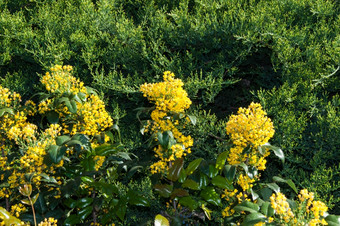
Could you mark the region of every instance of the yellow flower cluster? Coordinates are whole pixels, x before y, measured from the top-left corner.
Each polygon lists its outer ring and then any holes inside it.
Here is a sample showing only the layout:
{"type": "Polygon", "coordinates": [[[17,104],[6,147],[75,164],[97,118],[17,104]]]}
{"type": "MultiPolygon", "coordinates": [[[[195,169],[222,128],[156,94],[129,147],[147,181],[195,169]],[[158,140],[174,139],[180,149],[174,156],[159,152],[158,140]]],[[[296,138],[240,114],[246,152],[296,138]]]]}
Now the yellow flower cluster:
{"type": "Polygon", "coordinates": [[[171,131],[176,142],[169,150],[164,150],[161,144],[154,149],[156,158],[157,157],[161,159],[151,166],[151,173],[164,172],[168,169],[167,163],[173,161],[178,158],[180,158],[191,152],[190,148],[193,144],[193,140],[190,136],[186,136],[181,132],[178,129],[186,127],[180,124],[179,120],[175,120],[172,116],[183,112],[190,107],[191,101],[183,87],[183,82],[179,79],[175,79],[173,73],[166,71],[163,75],[163,82],[150,84],[146,83],[141,86],[140,90],[147,99],[155,104],[155,110],[152,111],[151,115],[152,123],[149,123],[146,127],[145,132],[150,131],[155,134],[159,132],[171,131]]]}
{"type": "Polygon", "coordinates": [[[57,226],[57,220],[51,217],[47,219],[45,217],[44,221],[41,222],[37,225],[40,226],[57,226]]]}
{"type": "Polygon", "coordinates": [[[273,208],[275,210],[276,214],[280,215],[287,224],[292,218],[293,220],[294,216],[294,215],[284,194],[283,194],[279,192],[276,195],[275,193],[270,197],[272,209],[273,208]]]}
{"type": "Polygon", "coordinates": [[[21,216],[20,215],[20,213],[25,212],[27,210],[25,206],[23,204],[19,203],[20,204],[15,204],[11,206],[11,210],[10,212],[11,214],[16,216],[17,217],[21,216]]]}
{"type": "Polygon", "coordinates": [[[0,85],[0,106],[1,108],[10,107],[15,107],[19,105],[21,101],[21,95],[15,92],[11,92],[8,88],[5,88],[0,85]]]}
{"type": "Polygon", "coordinates": [[[224,217],[228,217],[233,215],[235,212],[236,211],[230,208],[232,207],[228,206],[222,211],[222,216],[224,217]]]}
{"type": "Polygon", "coordinates": [[[243,191],[246,191],[254,186],[251,184],[255,182],[255,179],[254,179],[249,178],[251,177],[245,176],[242,174],[241,173],[236,183],[240,185],[243,191]]]}
{"type": "Polygon", "coordinates": [[[96,95],[88,93],[83,83],[71,75],[72,67],[70,66],[65,66],[57,65],[51,68],[51,73],[47,73],[41,80],[41,81],[49,92],[58,95],[52,99],[46,99],[39,103],[38,110],[40,114],[44,114],[50,111],[56,111],[59,115],[64,133],[73,135],[77,133],[82,133],[88,135],[97,135],[113,125],[113,120],[106,110],[104,102],[96,95]],[[85,101],[76,101],[77,112],[72,114],[64,103],[55,106],[56,99],[61,98],[63,93],[71,93],[74,95],[81,93],[85,96],[85,101]]]}
{"type": "Polygon", "coordinates": [[[299,200],[303,203],[306,211],[308,213],[312,212],[313,214],[313,218],[309,223],[309,225],[314,226],[321,224],[322,225],[327,225],[327,223],[324,219],[320,219],[321,215],[322,217],[328,209],[328,208],[323,202],[319,201],[314,201],[314,193],[312,192],[308,192],[308,190],[306,189],[302,189],[304,190],[301,190],[299,195],[298,196],[299,200]]]}
{"type": "Polygon", "coordinates": [[[61,94],[70,92],[71,93],[76,94],[80,92],[85,93],[86,91],[86,87],[85,89],[84,84],[74,77],[69,73],[73,70],[72,66],[67,65],[63,66],[59,65],[56,65],[50,69],[51,73],[47,72],[42,78],[41,80],[42,84],[44,84],[46,88],[46,90],[52,93],[57,93],[61,94]]]}
{"type": "Polygon", "coordinates": [[[268,142],[270,138],[274,136],[274,129],[273,124],[270,119],[267,117],[260,104],[256,103],[251,103],[247,109],[243,108],[239,108],[237,115],[230,116],[229,120],[226,127],[226,132],[230,137],[234,145],[231,149],[227,159],[230,165],[235,165],[244,162],[248,161],[248,164],[254,166],[259,170],[264,170],[266,162],[265,157],[271,153],[267,151],[261,156],[257,149],[259,145],[260,146],[268,142]],[[249,148],[249,153],[243,153],[249,148]]]}
{"type": "Polygon", "coordinates": [[[94,157],[95,165],[95,170],[98,171],[99,169],[103,164],[105,160],[105,156],[96,156],[94,157]]]}

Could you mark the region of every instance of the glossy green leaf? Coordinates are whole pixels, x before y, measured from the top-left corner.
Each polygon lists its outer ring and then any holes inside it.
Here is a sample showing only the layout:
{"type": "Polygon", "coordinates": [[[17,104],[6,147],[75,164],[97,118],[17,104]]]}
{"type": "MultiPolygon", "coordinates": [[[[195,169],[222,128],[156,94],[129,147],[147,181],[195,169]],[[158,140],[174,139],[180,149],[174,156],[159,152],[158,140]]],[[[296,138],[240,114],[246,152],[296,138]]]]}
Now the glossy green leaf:
{"type": "Polygon", "coordinates": [[[127,199],[126,197],[122,197],[119,201],[117,205],[116,205],[114,209],[115,213],[119,218],[119,219],[123,221],[125,217],[127,205],[127,199]]]}
{"type": "Polygon", "coordinates": [[[32,185],[30,184],[26,184],[24,185],[19,187],[19,192],[23,195],[27,197],[31,195],[32,191],[32,185]]]}
{"type": "Polygon", "coordinates": [[[149,201],[144,197],[138,194],[134,191],[133,190],[129,190],[127,196],[127,197],[129,204],[133,205],[146,207],[150,206],[149,201]]]}
{"type": "Polygon", "coordinates": [[[182,197],[189,196],[189,195],[188,191],[178,188],[180,189],[174,189],[174,190],[171,194],[171,199],[174,199],[176,197],[182,197]]]}
{"type": "Polygon", "coordinates": [[[183,183],[186,179],[187,178],[187,174],[186,174],[185,170],[181,170],[180,173],[178,180],[179,183],[183,183]]]}
{"type": "Polygon", "coordinates": [[[193,125],[196,125],[197,120],[196,116],[190,115],[186,115],[188,116],[190,120],[193,125]]]}
{"type": "Polygon", "coordinates": [[[256,224],[257,223],[261,222],[265,222],[267,217],[262,214],[257,212],[254,212],[252,213],[248,215],[247,215],[242,224],[242,226],[252,226],[256,224]]]}
{"type": "Polygon", "coordinates": [[[64,103],[66,107],[67,107],[70,112],[74,114],[77,113],[77,108],[76,101],[72,100],[65,100],[64,103]]]}
{"type": "Polygon", "coordinates": [[[63,145],[64,143],[72,139],[68,136],[64,135],[62,136],[58,136],[56,139],[56,144],[59,146],[63,145]]]}
{"type": "Polygon", "coordinates": [[[209,165],[209,175],[207,175],[211,178],[215,177],[218,173],[219,172],[218,169],[216,169],[214,165],[209,165]]]}
{"type": "Polygon", "coordinates": [[[279,193],[280,191],[280,187],[275,183],[267,183],[269,184],[265,184],[276,193],[279,193]]]}
{"type": "Polygon", "coordinates": [[[204,158],[198,158],[200,159],[196,159],[189,163],[189,164],[185,171],[187,175],[191,175],[199,166],[203,159],[204,158]]]}
{"type": "Polygon", "coordinates": [[[272,189],[271,189],[267,187],[266,187],[262,189],[261,189],[259,193],[260,193],[261,196],[264,201],[270,201],[270,198],[273,193],[272,189]]]}
{"type": "Polygon", "coordinates": [[[261,211],[265,216],[270,217],[274,215],[274,210],[271,206],[270,202],[267,201],[263,203],[261,207],[261,211]]]}
{"type": "Polygon", "coordinates": [[[5,208],[1,207],[0,208],[0,217],[5,225],[15,225],[19,226],[22,225],[21,222],[21,220],[11,215],[5,208]]]}
{"type": "Polygon", "coordinates": [[[206,187],[209,183],[209,178],[206,174],[200,173],[200,179],[199,184],[200,188],[202,188],[206,187]]]}
{"type": "Polygon", "coordinates": [[[260,208],[259,207],[257,204],[247,201],[245,201],[239,204],[234,207],[234,210],[238,212],[245,211],[249,211],[247,212],[253,213],[258,212],[260,208]]]}
{"type": "Polygon", "coordinates": [[[340,224],[340,216],[332,215],[328,215],[325,219],[328,224],[328,226],[339,226],[340,224]]]}
{"type": "Polygon", "coordinates": [[[95,148],[95,151],[96,155],[102,156],[106,156],[111,155],[117,153],[118,149],[117,150],[117,145],[114,145],[105,143],[105,144],[100,145],[95,148]]]}
{"type": "Polygon", "coordinates": [[[53,111],[50,111],[45,114],[47,119],[49,123],[53,124],[57,124],[59,121],[59,114],[57,112],[53,111]]]}
{"type": "Polygon", "coordinates": [[[67,218],[64,223],[64,225],[70,226],[79,224],[81,220],[80,219],[78,215],[71,215],[68,217],[67,218]]]}
{"type": "Polygon", "coordinates": [[[291,179],[288,179],[286,180],[277,176],[275,176],[274,175],[273,180],[277,182],[282,182],[287,184],[293,189],[296,194],[298,194],[298,191],[294,183],[291,179]]]}
{"type": "Polygon", "coordinates": [[[154,223],[154,226],[170,226],[170,224],[168,220],[168,219],[163,216],[159,214],[157,215],[156,215],[154,223]]]}
{"type": "Polygon", "coordinates": [[[48,151],[50,157],[54,164],[55,162],[56,164],[60,162],[61,161],[63,157],[66,152],[67,148],[64,146],[61,147],[56,145],[51,145],[48,151]]]}
{"type": "Polygon", "coordinates": [[[191,179],[186,179],[182,185],[182,187],[187,188],[194,190],[199,190],[200,187],[198,183],[195,181],[191,179]]]}
{"type": "Polygon", "coordinates": [[[166,198],[170,197],[171,194],[173,190],[173,186],[172,185],[164,184],[156,184],[154,187],[155,191],[159,193],[161,196],[166,198]]]}
{"type": "Polygon", "coordinates": [[[80,208],[84,208],[92,204],[93,200],[93,198],[82,198],[78,200],[77,199],[76,207],[80,208]]]}
{"type": "Polygon", "coordinates": [[[183,158],[179,158],[181,159],[176,159],[173,165],[169,168],[167,178],[172,181],[176,181],[179,177],[180,175],[180,171],[184,169],[183,168],[184,163],[183,158]]]}
{"type": "Polygon", "coordinates": [[[229,181],[225,178],[219,175],[215,176],[212,180],[212,184],[220,188],[231,190],[235,189],[234,188],[231,182],[229,181]]]}
{"type": "Polygon", "coordinates": [[[222,170],[225,164],[226,160],[228,156],[229,151],[225,151],[225,152],[220,153],[217,158],[215,167],[217,168],[215,169],[222,170]]]}
{"type": "Polygon", "coordinates": [[[159,143],[165,150],[169,150],[173,144],[177,143],[176,142],[171,131],[166,131],[162,133],[160,132],[157,133],[157,138],[159,143]]]}
{"type": "Polygon", "coordinates": [[[28,199],[24,199],[20,200],[21,202],[22,203],[26,205],[31,205],[31,201],[28,199]]]}
{"type": "Polygon", "coordinates": [[[212,205],[220,206],[221,204],[221,200],[219,195],[215,190],[213,187],[207,187],[201,192],[200,196],[209,203],[214,204],[212,205]]]}
{"type": "Polygon", "coordinates": [[[236,173],[236,166],[230,165],[225,165],[223,171],[223,172],[225,176],[229,181],[233,181],[235,177],[236,173]]]}
{"type": "MultiPolygon", "coordinates": [[[[39,195],[37,198],[37,199],[34,205],[35,211],[41,214],[45,214],[48,209],[46,202],[46,201],[43,195],[39,195]]],[[[50,207],[52,210],[53,208],[52,204],[51,206],[52,201],[51,200],[49,208],[50,207]]]]}
{"type": "Polygon", "coordinates": [[[267,143],[267,144],[262,145],[262,148],[267,148],[273,151],[276,156],[284,163],[285,159],[283,151],[278,147],[274,146],[271,145],[267,143]]]}
{"type": "Polygon", "coordinates": [[[183,206],[187,207],[192,211],[198,208],[198,205],[197,201],[195,201],[192,197],[188,196],[186,197],[184,197],[179,199],[179,203],[183,206]]]}
{"type": "Polygon", "coordinates": [[[88,206],[84,208],[83,208],[78,211],[78,215],[76,215],[80,218],[78,219],[84,220],[92,213],[93,207],[94,206],[88,206]]]}
{"type": "Polygon", "coordinates": [[[0,111],[0,117],[1,117],[6,113],[8,113],[14,115],[14,110],[10,108],[1,108],[0,111]]]}
{"type": "Polygon", "coordinates": [[[72,209],[76,207],[77,203],[77,200],[75,200],[71,198],[67,199],[63,202],[67,207],[68,207],[72,209]]]}
{"type": "Polygon", "coordinates": [[[85,183],[89,184],[94,182],[93,178],[86,176],[82,177],[81,176],[81,180],[85,183]]]}
{"type": "Polygon", "coordinates": [[[39,193],[36,194],[31,198],[32,204],[35,204],[39,196],[39,193]]]}

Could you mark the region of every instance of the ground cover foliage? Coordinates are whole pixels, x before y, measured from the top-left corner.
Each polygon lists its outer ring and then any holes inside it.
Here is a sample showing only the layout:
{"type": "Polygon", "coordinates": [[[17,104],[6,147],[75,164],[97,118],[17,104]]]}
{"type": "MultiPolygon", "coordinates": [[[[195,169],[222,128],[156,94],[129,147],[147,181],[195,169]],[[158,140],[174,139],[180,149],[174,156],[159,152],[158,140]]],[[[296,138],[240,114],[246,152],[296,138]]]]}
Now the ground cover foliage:
{"type": "MultiPolygon", "coordinates": [[[[150,174],[149,166],[157,161],[152,150],[148,145],[147,136],[140,135],[141,122],[150,118],[146,109],[152,106],[139,90],[141,84],[160,82],[164,71],[171,71],[183,81],[185,90],[192,102],[188,114],[196,117],[196,125],[188,124],[184,130],[195,140],[185,163],[201,158],[212,160],[229,148],[223,140],[228,139],[225,130],[227,118],[241,107],[247,107],[253,101],[259,101],[274,123],[275,133],[271,143],[282,148],[285,154],[285,163],[270,155],[268,159],[267,170],[262,172],[261,181],[272,182],[273,175],[292,179],[300,191],[303,187],[315,193],[317,198],[327,204],[330,213],[340,214],[339,149],[340,145],[339,92],[340,87],[339,70],[340,61],[339,8],[335,1],[314,0],[250,1],[198,1],[119,1],[98,0],[94,1],[0,0],[0,63],[1,85],[21,94],[23,100],[29,100],[33,94],[44,90],[39,81],[41,76],[56,64],[72,65],[74,75],[87,85],[95,88],[100,96],[104,98],[107,108],[120,130],[120,139],[126,151],[139,161],[126,161],[118,167],[118,176],[111,175],[105,183],[115,180],[120,191],[114,197],[127,197],[129,189],[147,194],[153,208],[143,208],[133,205],[126,210],[123,224],[136,224],[140,222],[153,222],[157,209],[164,208],[152,187],[157,178],[150,174]],[[146,108],[134,111],[140,107],[146,108]]],[[[289,186],[283,187],[284,194],[293,198],[294,194],[289,186]]],[[[39,100],[36,95],[33,100],[39,100]]]]}

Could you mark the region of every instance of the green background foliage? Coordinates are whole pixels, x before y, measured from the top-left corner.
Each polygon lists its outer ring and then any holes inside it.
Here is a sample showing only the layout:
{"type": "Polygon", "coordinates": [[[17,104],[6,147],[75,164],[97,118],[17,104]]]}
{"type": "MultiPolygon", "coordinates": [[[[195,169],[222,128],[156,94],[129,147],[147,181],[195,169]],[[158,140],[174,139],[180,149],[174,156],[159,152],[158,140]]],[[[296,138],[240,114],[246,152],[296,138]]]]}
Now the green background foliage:
{"type": "MultiPolygon", "coordinates": [[[[298,187],[316,191],[321,199],[332,208],[331,213],[340,214],[340,184],[339,180],[340,142],[340,98],[338,94],[340,87],[339,67],[340,63],[340,10],[336,0],[282,0],[278,1],[232,0],[195,0],[178,1],[118,0],[114,1],[104,0],[0,0],[0,81],[3,86],[20,93],[27,99],[39,89],[39,75],[52,65],[59,63],[73,65],[76,71],[75,75],[88,85],[94,86],[105,99],[107,105],[119,120],[123,142],[140,160],[141,165],[147,166],[152,159],[152,151],[147,149],[147,140],[139,134],[140,125],[134,109],[141,106],[149,106],[137,89],[143,82],[158,82],[162,73],[168,69],[184,81],[186,90],[193,101],[192,111],[198,118],[197,127],[188,127],[187,131],[195,140],[192,157],[215,157],[225,149],[219,139],[225,137],[224,120],[241,106],[247,106],[252,101],[259,101],[275,124],[276,133],[271,143],[282,148],[287,156],[283,167],[274,157],[261,178],[271,181],[272,176],[277,175],[292,179],[298,187]]],[[[147,217],[141,212],[131,210],[127,214],[131,225],[147,217]]],[[[144,190],[151,186],[146,169],[134,179],[144,181],[139,189],[144,190]]]]}

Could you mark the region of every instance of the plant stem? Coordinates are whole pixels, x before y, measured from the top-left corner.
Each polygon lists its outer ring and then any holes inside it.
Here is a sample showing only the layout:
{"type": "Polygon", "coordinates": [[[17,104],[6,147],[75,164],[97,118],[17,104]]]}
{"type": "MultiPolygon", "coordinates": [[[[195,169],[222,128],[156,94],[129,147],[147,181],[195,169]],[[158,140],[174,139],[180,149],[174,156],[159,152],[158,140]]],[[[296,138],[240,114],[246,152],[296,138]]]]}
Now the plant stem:
{"type": "Polygon", "coordinates": [[[30,202],[32,209],[33,216],[34,220],[34,225],[37,226],[37,224],[36,219],[34,206],[32,201],[29,195],[28,198],[30,202]]]}

